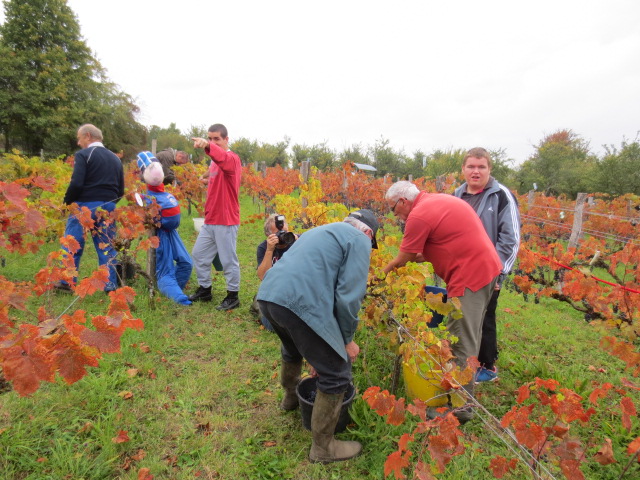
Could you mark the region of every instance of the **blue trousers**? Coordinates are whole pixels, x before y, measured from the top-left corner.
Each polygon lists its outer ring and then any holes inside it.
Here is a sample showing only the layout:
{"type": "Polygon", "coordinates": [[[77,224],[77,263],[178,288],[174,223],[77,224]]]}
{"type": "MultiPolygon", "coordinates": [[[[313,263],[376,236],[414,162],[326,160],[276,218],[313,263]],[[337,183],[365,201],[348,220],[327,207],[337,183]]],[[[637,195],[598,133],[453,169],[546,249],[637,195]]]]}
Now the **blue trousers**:
{"type": "MultiPolygon", "coordinates": [[[[116,260],[117,253],[112,244],[116,234],[116,227],[115,223],[107,224],[96,215],[96,210],[99,208],[108,212],[115,210],[116,204],[111,202],[94,201],[96,202],[77,202],[79,207],[85,207],[91,210],[92,218],[95,221],[94,226],[90,231],[98,258],[99,265],[107,265],[109,269],[109,282],[104,286],[104,291],[110,291],[115,290],[117,285],[116,260]]],[[[85,242],[85,234],[84,229],[76,217],[72,215],[68,218],[65,230],[65,235],[71,235],[77,240],[80,246],[79,250],[73,255],[76,270],[79,271],[80,261],[84,250],[85,242]]],[[[77,282],[77,276],[73,280],[77,282]]]]}

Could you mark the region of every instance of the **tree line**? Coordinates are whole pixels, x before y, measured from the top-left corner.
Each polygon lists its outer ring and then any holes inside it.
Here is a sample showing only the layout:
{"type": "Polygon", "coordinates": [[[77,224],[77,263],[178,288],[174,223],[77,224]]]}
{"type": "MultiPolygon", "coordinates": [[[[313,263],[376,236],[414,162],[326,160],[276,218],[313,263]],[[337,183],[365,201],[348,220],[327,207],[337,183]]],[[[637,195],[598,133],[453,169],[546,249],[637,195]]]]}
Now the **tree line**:
{"type": "MultiPolygon", "coordinates": [[[[15,148],[28,154],[39,155],[45,151],[48,158],[65,155],[76,150],[76,128],[83,123],[94,123],[102,129],[110,149],[122,153],[124,159],[134,158],[138,151],[151,148],[151,140],[156,140],[158,150],[168,147],[186,151],[196,161],[202,160],[202,153],[194,150],[189,139],[194,136],[206,136],[207,126],[192,126],[182,133],[173,122],[166,128],[156,126],[146,127],[137,121],[139,110],[132,97],[111,81],[82,38],[77,18],[65,0],[8,0],[4,2],[5,22],[0,28],[0,141],[6,153],[15,148]]],[[[518,166],[502,149],[491,151],[494,163],[493,176],[520,194],[534,189],[550,195],[563,194],[573,199],[578,192],[600,192],[616,196],[628,193],[640,194],[640,142],[638,136],[632,141],[624,140],[619,147],[609,145],[601,158],[591,152],[587,141],[571,130],[563,129],[546,136],[535,147],[534,154],[518,166]]],[[[305,159],[322,171],[340,168],[346,162],[374,165],[376,176],[390,175],[400,178],[434,177],[459,172],[466,149],[435,150],[430,153],[418,150],[410,154],[391,146],[390,140],[382,137],[371,146],[353,145],[340,151],[330,148],[326,142],[313,145],[293,144],[287,136],[275,143],[261,142],[242,137],[231,144],[246,165],[253,163],[296,168],[305,159]]]]}

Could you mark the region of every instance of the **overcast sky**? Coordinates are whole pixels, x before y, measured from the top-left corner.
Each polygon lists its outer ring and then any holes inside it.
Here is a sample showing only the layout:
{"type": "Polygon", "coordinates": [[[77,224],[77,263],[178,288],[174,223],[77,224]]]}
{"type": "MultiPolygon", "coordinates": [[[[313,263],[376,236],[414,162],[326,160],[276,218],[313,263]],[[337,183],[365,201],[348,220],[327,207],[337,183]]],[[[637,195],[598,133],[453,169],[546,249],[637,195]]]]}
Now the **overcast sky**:
{"type": "Polygon", "coordinates": [[[188,0],[167,2],[146,0],[68,0],[68,4],[77,15],[84,39],[108,72],[108,77],[135,98],[141,108],[140,123],[166,127],[173,121],[184,132],[192,125],[226,124],[232,141],[240,136],[275,144],[287,135],[293,143],[312,145],[324,142],[338,151],[356,144],[366,147],[383,137],[396,149],[410,154],[419,149],[429,154],[436,149],[483,147],[504,150],[519,163],[529,157],[543,136],[566,127],[588,140],[594,153],[602,154],[602,146],[635,139],[640,127],[640,0],[450,1],[325,0],[321,2],[237,0],[223,2],[188,0]]]}

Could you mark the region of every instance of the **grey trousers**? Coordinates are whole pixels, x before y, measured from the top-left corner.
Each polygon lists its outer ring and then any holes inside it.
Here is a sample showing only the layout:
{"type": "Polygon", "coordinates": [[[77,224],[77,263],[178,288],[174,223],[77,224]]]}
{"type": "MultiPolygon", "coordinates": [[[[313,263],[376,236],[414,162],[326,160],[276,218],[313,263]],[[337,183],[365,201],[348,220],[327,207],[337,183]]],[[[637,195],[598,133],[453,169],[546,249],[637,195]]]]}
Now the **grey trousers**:
{"type": "Polygon", "coordinates": [[[212,283],[211,276],[211,269],[213,260],[218,253],[222,265],[226,283],[226,289],[229,291],[239,291],[240,279],[240,269],[239,262],[236,251],[236,247],[239,225],[208,225],[204,224],[201,228],[192,251],[192,257],[197,279],[200,286],[205,287],[210,287],[212,283]]]}
{"type": "Polygon", "coordinates": [[[452,345],[452,351],[456,358],[456,363],[461,367],[466,367],[467,359],[474,356],[477,357],[479,353],[482,335],[482,327],[485,314],[488,305],[491,299],[497,278],[476,292],[472,292],[470,289],[466,288],[463,297],[458,297],[461,303],[463,318],[455,319],[449,317],[447,325],[447,330],[458,338],[458,342],[452,345]]]}

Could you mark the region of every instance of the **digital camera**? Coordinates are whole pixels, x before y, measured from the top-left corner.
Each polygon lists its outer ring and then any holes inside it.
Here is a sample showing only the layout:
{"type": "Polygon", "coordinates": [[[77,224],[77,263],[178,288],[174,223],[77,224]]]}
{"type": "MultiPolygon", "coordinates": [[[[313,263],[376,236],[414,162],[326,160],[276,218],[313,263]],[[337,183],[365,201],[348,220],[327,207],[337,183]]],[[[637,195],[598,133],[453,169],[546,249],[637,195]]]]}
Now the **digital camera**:
{"type": "Polygon", "coordinates": [[[294,233],[286,231],[284,231],[285,215],[276,215],[275,220],[275,226],[277,230],[276,235],[279,241],[278,245],[290,246],[296,241],[296,237],[294,233]]]}

